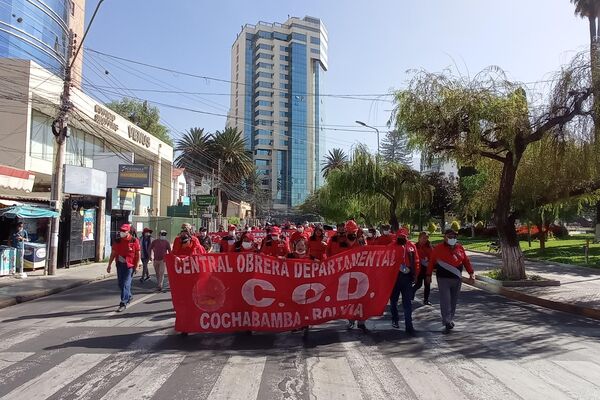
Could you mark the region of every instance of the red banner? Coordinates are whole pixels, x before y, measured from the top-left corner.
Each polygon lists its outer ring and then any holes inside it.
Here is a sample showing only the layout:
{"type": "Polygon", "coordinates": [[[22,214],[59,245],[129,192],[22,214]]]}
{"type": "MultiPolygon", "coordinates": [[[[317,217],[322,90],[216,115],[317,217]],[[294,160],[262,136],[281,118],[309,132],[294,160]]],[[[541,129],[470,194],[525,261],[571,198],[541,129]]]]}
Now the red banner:
{"type": "Polygon", "coordinates": [[[281,259],[254,253],[240,253],[208,254],[182,258],[167,254],[166,261],[173,303],[176,314],[175,331],[186,332],[285,331],[338,319],[349,319],[362,320],[383,314],[398,273],[400,261],[396,254],[395,247],[377,246],[364,246],[332,257],[320,263],[301,259],[281,259]]]}

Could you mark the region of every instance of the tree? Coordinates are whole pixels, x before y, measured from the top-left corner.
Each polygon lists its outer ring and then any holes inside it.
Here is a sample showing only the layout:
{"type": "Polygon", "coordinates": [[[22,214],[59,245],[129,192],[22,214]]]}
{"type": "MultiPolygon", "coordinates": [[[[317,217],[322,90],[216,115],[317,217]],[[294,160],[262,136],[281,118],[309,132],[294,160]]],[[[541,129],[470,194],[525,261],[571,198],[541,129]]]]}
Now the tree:
{"type": "Polygon", "coordinates": [[[160,123],[160,112],[157,106],[148,106],[147,102],[128,98],[124,98],[119,101],[113,101],[107,104],[106,107],[134,123],[139,127],[149,133],[173,147],[173,142],[166,127],[160,123]]]}
{"type": "Polygon", "coordinates": [[[412,164],[411,153],[408,147],[408,138],[406,134],[397,130],[393,130],[386,133],[381,144],[381,155],[383,159],[388,162],[394,162],[409,166],[412,164]]]}
{"type": "Polygon", "coordinates": [[[243,180],[252,174],[254,170],[254,165],[251,153],[246,150],[246,143],[240,131],[234,128],[226,128],[225,130],[215,132],[210,143],[210,153],[219,173],[219,193],[221,196],[221,211],[223,215],[226,215],[229,197],[237,198],[241,197],[240,187],[243,180]]]}
{"type": "Polygon", "coordinates": [[[203,128],[190,128],[175,144],[175,151],[179,153],[175,159],[175,164],[180,168],[185,168],[188,173],[198,180],[205,176],[209,176],[214,168],[214,162],[210,157],[211,136],[205,133],[203,128]]]}
{"type": "Polygon", "coordinates": [[[494,211],[494,217],[502,247],[502,271],[510,279],[522,279],[526,278],[523,254],[520,248],[515,228],[515,221],[518,215],[512,207],[513,190],[520,163],[525,152],[530,145],[547,137],[561,137],[567,133],[564,127],[575,120],[582,119],[590,113],[591,82],[586,60],[578,56],[569,67],[561,71],[546,101],[530,105],[523,86],[509,81],[498,67],[487,68],[473,78],[457,77],[449,73],[434,74],[423,71],[417,72],[409,84],[408,89],[397,92],[395,98],[396,105],[393,118],[397,129],[408,131],[411,143],[421,149],[427,158],[440,154],[468,165],[484,157],[498,164],[501,171],[494,211]]]}
{"type": "Polygon", "coordinates": [[[366,204],[386,205],[389,224],[396,230],[399,228],[398,212],[399,208],[404,208],[418,204],[420,192],[426,190],[417,172],[401,164],[395,163],[379,163],[374,156],[360,148],[355,153],[351,162],[344,167],[333,171],[328,175],[327,184],[333,196],[355,196],[366,204]]]}
{"type": "Polygon", "coordinates": [[[441,222],[442,232],[445,228],[445,214],[453,209],[458,199],[458,190],[456,180],[452,177],[447,177],[444,173],[438,172],[433,172],[423,176],[426,183],[431,186],[433,191],[432,198],[430,205],[430,212],[431,216],[440,218],[441,222]]]}
{"type": "Polygon", "coordinates": [[[321,171],[326,179],[331,171],[341,168],[348,164],[348,156],[343,150],[338,148],[331,149],[325,157],[321,171]]]}

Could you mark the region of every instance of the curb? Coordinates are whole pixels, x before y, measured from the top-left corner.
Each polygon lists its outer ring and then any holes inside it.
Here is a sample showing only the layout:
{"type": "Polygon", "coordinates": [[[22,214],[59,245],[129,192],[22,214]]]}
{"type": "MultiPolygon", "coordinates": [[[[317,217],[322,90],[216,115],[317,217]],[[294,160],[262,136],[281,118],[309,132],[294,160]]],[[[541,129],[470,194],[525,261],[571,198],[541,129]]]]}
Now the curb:
{"type": "MultiPolygon", "coordinates": [[[[570,267],[585,268],[594,270],[598,268],[590,266],[571,264],[562,263],[554,261],[539,259],[524,257],[524,261],[535,263],[542,263],[554,265],[564,267],[570,267]]],[[[480,254],[493,256],[497,258],[501,259],[501,254],[497,253],[490,252],[478,250],[465,249],[466,251],[480,254]]]]}
{"type": "Polygon", "coordinates": [[[535,305],[554,310],[577,315],[598,320],[600,320],[600,309],[555,301],[541,298],[525,294],[520,292],[495,285],[488,284],[477,280],[473,281],[467,278],[463,277],[462,282],[466,284],[488,292],[501,295],[510,299],[535,305]]]}
{"type": "Polygon", "coordinates": [[[82,286],[114,276],[114,274],[105,273],[94,278],[89,278],[56,287],[47,289],[38,289],[24,295],[17,295],[11,298],[10,297],[5,300],[0,300],[0,309],[26,302],[45,297],[78,287],[82,286]]]}

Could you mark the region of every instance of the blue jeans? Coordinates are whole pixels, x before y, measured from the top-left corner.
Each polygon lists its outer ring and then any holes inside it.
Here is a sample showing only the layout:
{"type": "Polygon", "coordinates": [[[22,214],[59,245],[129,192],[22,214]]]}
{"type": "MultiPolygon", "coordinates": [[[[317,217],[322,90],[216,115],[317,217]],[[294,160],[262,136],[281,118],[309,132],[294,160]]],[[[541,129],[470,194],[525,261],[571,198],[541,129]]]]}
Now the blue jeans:
{"type": "Polygon", "coordinates": [[[120,305],[125,305],[129,303],[132,297],[131,288],[132,281],[133,275],[133,268],[128,268],[126,263],[116,261],[118,284],[119,288],[121,292],[121,300],[120,305]]]}
{"type": "Polygon", "coordinates": [[[413,330],[412,317],[412,306],[413,288],[412,290],[413,277],[412,273],[406,274],[399,272],[390,299],[390,309],[392,316],[392,321],[397,323],[399,321],[398,302],[401,294],[406,330],[413,330]]]}

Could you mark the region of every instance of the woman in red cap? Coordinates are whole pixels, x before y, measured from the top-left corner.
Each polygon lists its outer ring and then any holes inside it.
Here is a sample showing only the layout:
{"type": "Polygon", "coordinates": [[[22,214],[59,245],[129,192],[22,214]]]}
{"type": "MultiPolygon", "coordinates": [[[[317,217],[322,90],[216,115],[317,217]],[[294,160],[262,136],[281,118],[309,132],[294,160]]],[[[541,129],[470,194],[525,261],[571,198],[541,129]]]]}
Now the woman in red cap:
{"type": "Polygon", "coordinates": [[[140,242],[135,236],[131,234],[131,228],[130,224],[123,224],[120,228],[119,236],[115,240],[112,245],[112,249],[107,268],[107,273],[111,272],[112,261],[116,262],[118,283],[121,294],[121,300],[117,312],[122,312],[132,300],[131,285],[133,276],[139,267],[140,259],[140,242]]]}
{"type": "Polygon", "coordinates": [[[191,233],[191,226],[188,224],[182,224],[182,230],[179,235],[175,239],[173,245],[173,249],[172,254],[182,257],[193,255],[204,254],[206,253],[206,251],[199,241],[198,238],[191,233]]]}
{"type": "MultiPolygon", "coordinates": [[[[358,230],[360,229],[357,223],[353,220],[349,220],[344,224],[345,236],[345,240],[339,242],[339,250],[337,254],[356,248],[361,246],[358,236],[358,230]]],[[[367,330],[364,319],[363,321],[358,321],[357,327],[365,332],[367,330]]],[[[347,329],[353,329],[355,325],[356,321],[354,320],[348,320],[347,329]]]]}
{"type": "Polygon", "coordinates": [[[249,232],[245,232],[240,236],[240,240],[237,241],[235,245],[235,251],[245,253],[250,252],[254,253],[258,251],[257,245],[256,245],[254,236],[249,232]]]}
{"type": "Polygon", "coordinates": [[[299,259],[309,259],[310,257],[308,249],[308,233],[303,233],[295,232],[291,238],[292,248],[292,252],[288,256],[288,258],[299,259]]]}
{"type": "Polygon", "coordinates": [[[275,257],[284,258],[290,253],[290,250],[288,242],[285,239],[281,237],[281,229],[277,226],[272,226],[270,233],[270,241],[264,241],[263,245],[260,250],[261,253],[267,255],[275,257]]]}

